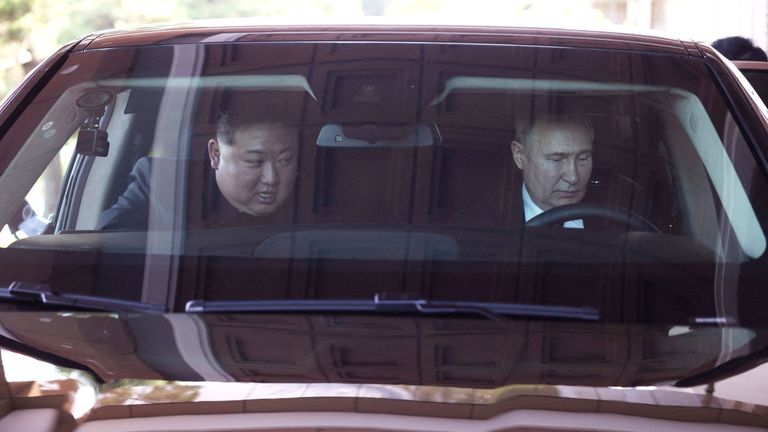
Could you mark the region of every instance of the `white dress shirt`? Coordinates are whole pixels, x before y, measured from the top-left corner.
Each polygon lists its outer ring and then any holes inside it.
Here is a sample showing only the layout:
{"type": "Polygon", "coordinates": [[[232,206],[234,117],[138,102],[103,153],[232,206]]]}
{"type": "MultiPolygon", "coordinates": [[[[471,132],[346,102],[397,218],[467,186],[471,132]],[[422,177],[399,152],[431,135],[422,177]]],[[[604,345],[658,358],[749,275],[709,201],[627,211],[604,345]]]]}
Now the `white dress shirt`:
{"type": "MultiPolygon", "coordinates": [[[[524,183],[522,189],[523,204],[525,219],[526,222],[532,218],[544,212],[542,209],[537,206],[530,196],[524,183]]],[[[584,229],[583,219],[579,219],[575,220],[568,221],[563,224],[563,227],[567,228],[584,229]]]]}

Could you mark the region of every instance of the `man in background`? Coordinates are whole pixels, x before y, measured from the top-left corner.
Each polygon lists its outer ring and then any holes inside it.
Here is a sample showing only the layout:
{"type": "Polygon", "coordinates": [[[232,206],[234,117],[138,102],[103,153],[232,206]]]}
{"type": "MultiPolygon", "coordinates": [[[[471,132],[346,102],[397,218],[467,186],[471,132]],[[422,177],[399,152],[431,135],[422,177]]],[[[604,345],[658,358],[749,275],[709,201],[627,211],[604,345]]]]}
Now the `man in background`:
{"type": "Polygon", "coordinates": [[[739,60],[746,61],[768,61],[768,57],[763,49],[754,45],[751,40],[738,36],[717,39],[711,45],[724,56],[730,60],[735,61],[739,60]]]}

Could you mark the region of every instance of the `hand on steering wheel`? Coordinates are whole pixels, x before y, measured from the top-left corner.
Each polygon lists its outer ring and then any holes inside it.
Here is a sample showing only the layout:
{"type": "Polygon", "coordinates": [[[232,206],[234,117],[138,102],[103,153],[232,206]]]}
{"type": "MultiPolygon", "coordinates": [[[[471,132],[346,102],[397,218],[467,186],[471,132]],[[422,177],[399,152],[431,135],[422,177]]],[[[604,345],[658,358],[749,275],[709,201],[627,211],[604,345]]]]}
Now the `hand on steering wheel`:
{"type": "Polygon", "coordinates": [[[544,212],[532,218],[524,226],[531,227],[560,226],[567,221],[588,218],[598,218],[626,225],[630,230],[646,231],[660,233],[662,232],[657,226],[647,219],[628,209],[616,206],[587,203],[579,203],[555,207],[544,212]]]}

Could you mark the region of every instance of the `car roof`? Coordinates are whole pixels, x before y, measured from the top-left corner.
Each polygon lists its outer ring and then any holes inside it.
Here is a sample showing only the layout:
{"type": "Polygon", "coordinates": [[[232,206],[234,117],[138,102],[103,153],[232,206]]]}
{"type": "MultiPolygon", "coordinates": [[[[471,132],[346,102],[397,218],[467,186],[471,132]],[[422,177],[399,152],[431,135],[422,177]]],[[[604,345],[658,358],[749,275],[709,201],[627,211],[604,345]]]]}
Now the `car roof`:
{"type": "Polygon", "coordinates": [[[237,21],[199,21],[127,30],[117,30],[93,34],[81,41],[74,51],[109,48],[177,44],[195,44],[204,43],[313,41],[322,42],[336,41],[351,42],[421,42],[503,44],[628,50],[697,56],[702,56],[694,43],[668,37],[620,32],[514,27],[435,25],[250,25],[237,21]]]}
{"type": "Polygon", "coordinates": [[[735,66],[742,71],[759,70],[768,70],[768,62],[764,61],[733,61],[735,66]]]}

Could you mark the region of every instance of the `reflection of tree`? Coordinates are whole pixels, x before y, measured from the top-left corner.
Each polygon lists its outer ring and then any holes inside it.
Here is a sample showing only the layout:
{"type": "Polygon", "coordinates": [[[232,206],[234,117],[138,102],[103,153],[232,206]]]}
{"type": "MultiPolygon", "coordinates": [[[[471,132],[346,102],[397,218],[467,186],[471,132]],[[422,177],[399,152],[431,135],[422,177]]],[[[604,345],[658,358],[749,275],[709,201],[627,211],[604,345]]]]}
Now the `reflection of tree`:
{"type": "Polygon", "coordinates": [[[362,8],[365,15],[370,16],[384,16],[387,6],[391,3],[391,0],[362,0],[362,8]]]}
{"type": "Polygon", "coordinates": [[[472,401],[475,390],[473,389],[430,386],[416,386],[413,390],[414,398],[417,400],[439,402],[467,402],[472,401]]]}
{"type": "Polygon", "coordinates": [[[363,387],[363,393],[365,397],[388,399],[415,400],[433,402],[493,404],[508,399],[523,395],[550,396],[558,396],[560,393],[557,386],[545,385],[511,385],[497,388],[481,389],[449,387],[429,386],[385,385],[376,385],[370,384],[363,387]]]}
{"type": "Polygon", "coordinates": [[[201,386],[176,383],[177,382],[158,381],[136,380],[125,379],[112,381],[101,386],[96,406],[121,405],[144,403],[187,402],[192,402],[198,399],[201,386]]]}
{"type": "Polygon", "coordinates": [[[495,402],[523,395],[552,396],[559,396],[560,392],[557,386],[541,384],[543,385],[512,385],[490,390],[494,396],[494,400],[491,402],[495,402]]]}
{"type": "Polygon", "coordinates": [[[461,403],[470,403],[474,401],[475,394],[477,390],[469,388],[461,388],[430,386],[392,385],[384,385],[368,384],[363,386],[363,394],[367,397],[386,399],[413,400],[436,402],[461,403]]]}
{"type": "MultiPolygon", "coordinates": [[[[362,0],[296,0],[289,2],[281,0],[171,0],[160,2],[150,0],[0,0],[0,98],[9,92],[23,76],[61,45],[89,32],[113,28],[124,28],[163,22],[207,18],[302,16],[354,16],[363,14],[362,0]]],[[[366,4],[385,6],[389,0],[365,0],[366,4]]]]}

